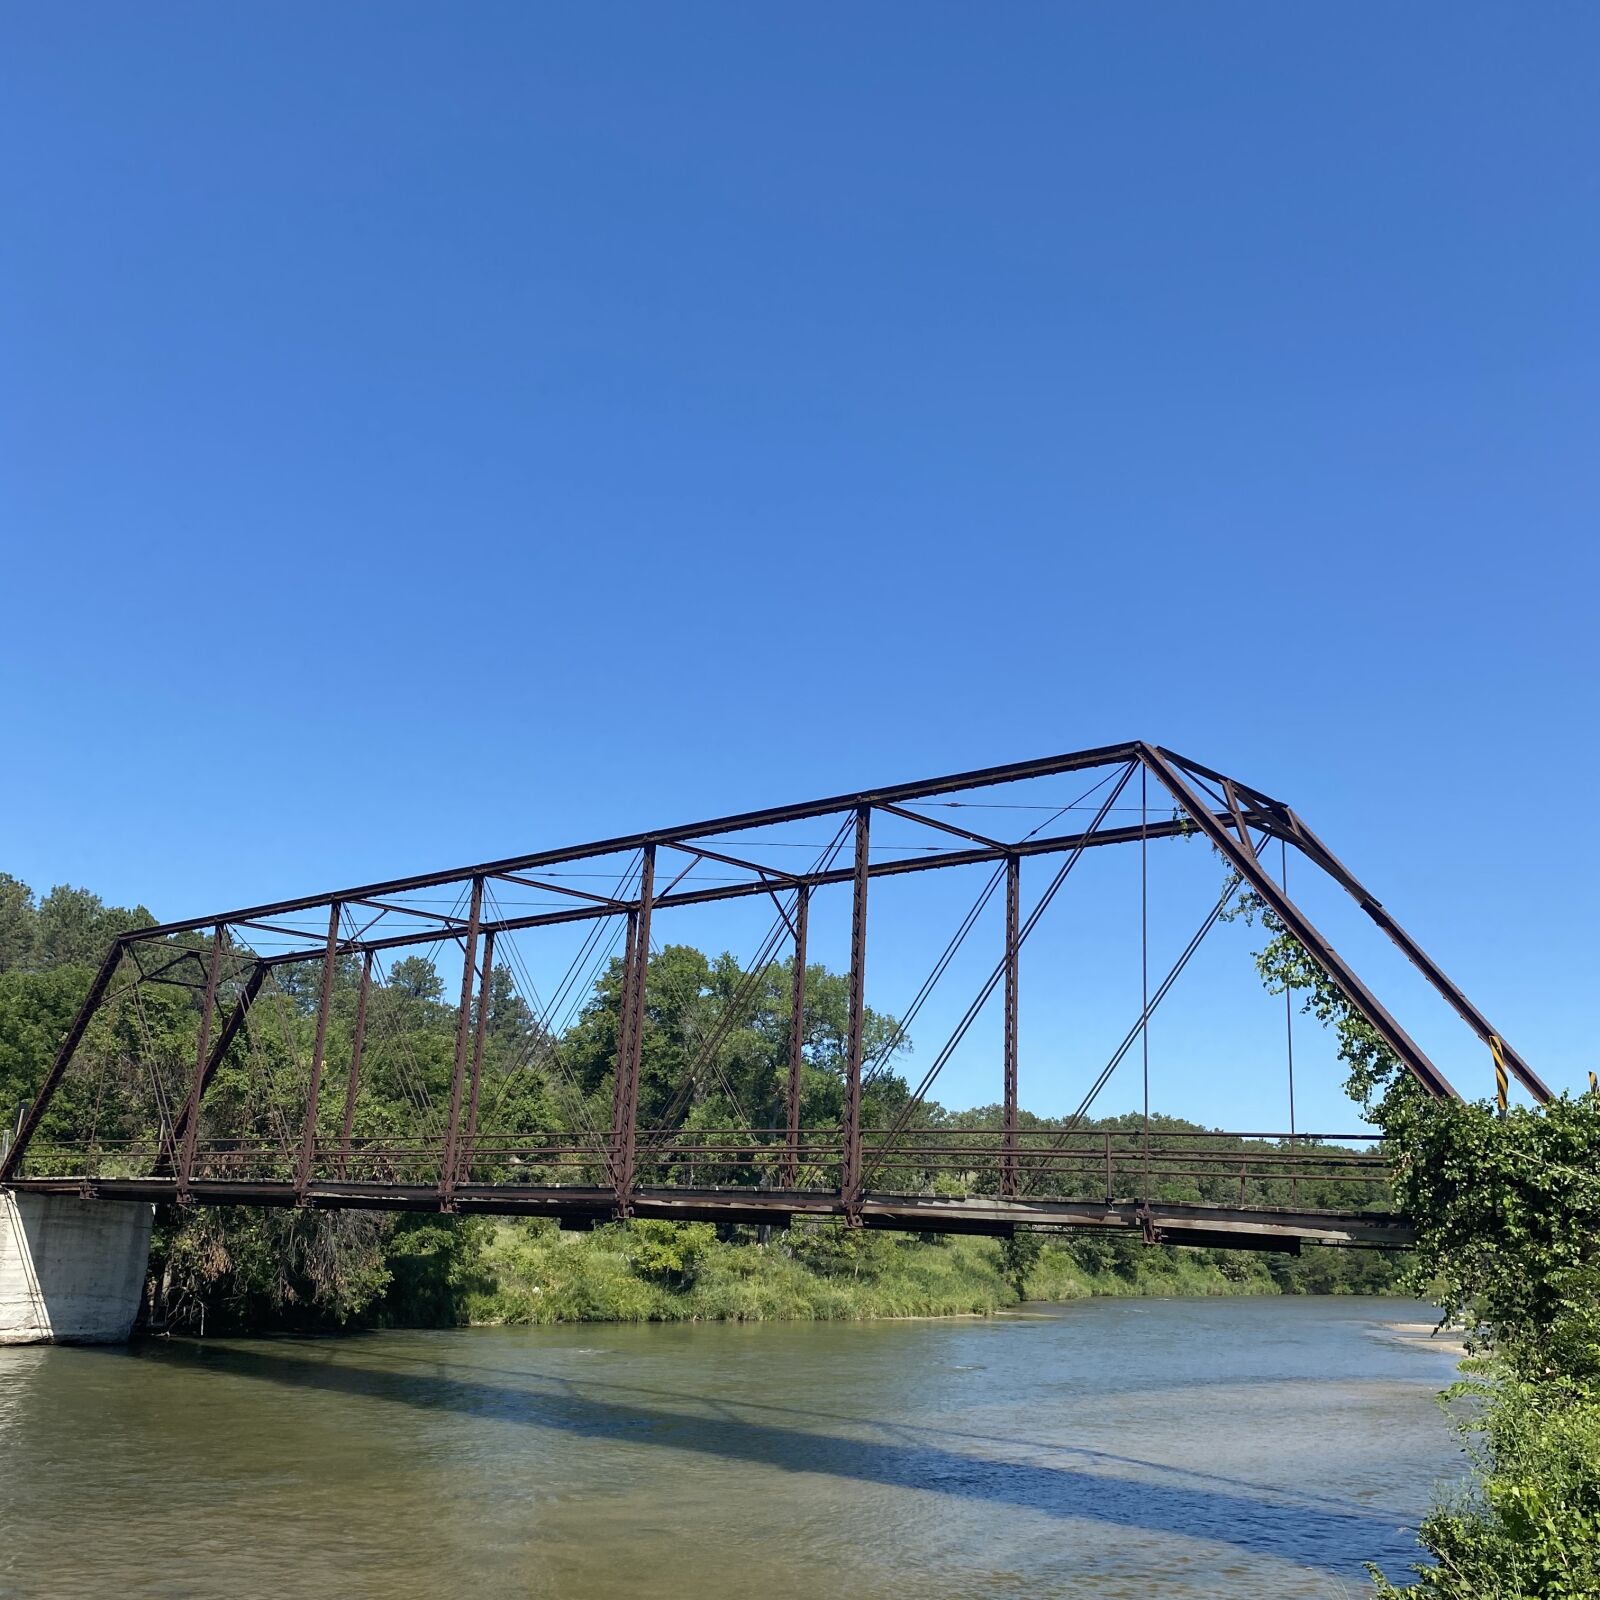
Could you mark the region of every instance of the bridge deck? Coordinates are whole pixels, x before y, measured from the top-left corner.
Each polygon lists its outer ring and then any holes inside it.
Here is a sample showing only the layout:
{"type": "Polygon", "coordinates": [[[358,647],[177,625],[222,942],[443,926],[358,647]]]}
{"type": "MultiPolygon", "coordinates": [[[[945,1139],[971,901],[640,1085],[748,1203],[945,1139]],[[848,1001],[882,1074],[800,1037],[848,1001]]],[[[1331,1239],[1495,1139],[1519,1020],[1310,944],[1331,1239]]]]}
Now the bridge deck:
{"type": "MultiPolygon", "coordinates": [[[[857,1207],[863,1225],[894,1230],[1009,1236],[1019,1228],[1135,1233],[1161,1243],[1297,1252],[1303,1242],[1397,1248],[1413,1242],[1406,1219],[1387,1212],[1341,1212],[1158,1201],[1055,1201],[978,1196],[948,1198],[868,1192],[857,1207]]],[[[640,1218],[786,1226],[793,1217],[840,1218],[846,1211],[838,1195],[820,1191],[662,1187],[636,1190],[631,1213],[640,1218]]],[[[188,1200],[201,1205],[261,1205],[421,1211],[443,1210],[438,1186],[326,1181],[313,1184],[302,1195],[288,1182],[196,1179],[189,1187],[188,1200]]],[[[499,1185],[457,1185],[449,1208],[462,1213],[550,1217],[565,1225],[591,1226],[612,1218],[617,1200],[609,1187],[499,1185]]],[[[175,1178],[94,1178],[58,1176],[13,1179],[9,1187],[24,1192],[64,1194],[90,1199],[175,1202],[179,1189],[175,1178]]]]}

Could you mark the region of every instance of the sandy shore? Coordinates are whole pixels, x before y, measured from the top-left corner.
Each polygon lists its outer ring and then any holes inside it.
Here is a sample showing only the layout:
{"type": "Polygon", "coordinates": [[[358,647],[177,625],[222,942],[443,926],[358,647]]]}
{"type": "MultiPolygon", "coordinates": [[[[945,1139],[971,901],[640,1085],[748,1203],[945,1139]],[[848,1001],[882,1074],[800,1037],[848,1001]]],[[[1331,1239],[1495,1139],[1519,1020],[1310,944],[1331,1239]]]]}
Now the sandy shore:
{"type": "Polygon", "coordinates": [[[1396,1341],[1421,1347],[1462,1358],[1468,1353],[1459,1330],[1447,1328],[1436,1332],[1433,1324],[1425,1322],[1386,1322],[1375,1325],[1396,1341]]]}

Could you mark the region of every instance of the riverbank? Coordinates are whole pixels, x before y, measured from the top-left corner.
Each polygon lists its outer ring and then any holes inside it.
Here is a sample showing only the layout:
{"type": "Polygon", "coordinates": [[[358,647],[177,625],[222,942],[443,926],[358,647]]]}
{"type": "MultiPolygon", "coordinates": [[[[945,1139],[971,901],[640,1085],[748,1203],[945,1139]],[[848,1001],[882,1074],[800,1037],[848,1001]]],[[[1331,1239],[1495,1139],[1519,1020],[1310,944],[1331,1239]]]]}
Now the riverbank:
{"type": "Polygon", "coordinates": [[[1237,1252],[1148,1247],[1135,1240],[1111,1239],[1002,1241],[950,1236],[908,1236],[827,1228],[798,1228],[763,1239],[720,1239],[709,1224],[634,1223],[571,1234],[537,1220],[479,1222],[466,1251],[459,1230],[419,1227],[410,1236],[411,1250],[390,1259],[397,1276],[375,1319],[390,1326],[529,1325],[587,1322],[832,1321],[992,1314],[1024,1301],[1057,1302],[1107,1296],[1208,1296],[1393,1292],[1394,1263],[1341,1252],[1312,1252],[1298,1259],[1237,1252]]]}
{"type": "Polygon", "coordinates": [[[1448,1354],[1463,1360],[1468,1354],[1464,1334],[1456,1328],[1439,1329],[1435,1322],[1387,1322],[1378,1325],[1394,1342],[1448,1354]]]}

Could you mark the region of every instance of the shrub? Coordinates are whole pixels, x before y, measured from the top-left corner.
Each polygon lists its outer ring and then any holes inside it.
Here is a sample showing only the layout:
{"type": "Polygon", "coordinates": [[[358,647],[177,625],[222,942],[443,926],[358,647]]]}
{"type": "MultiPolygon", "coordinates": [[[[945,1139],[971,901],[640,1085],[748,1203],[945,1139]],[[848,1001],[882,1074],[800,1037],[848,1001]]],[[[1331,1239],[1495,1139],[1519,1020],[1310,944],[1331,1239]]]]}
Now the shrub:
{"type": "Polygon", "coordinates": [[[1476,1472],[1472,1488],[1425,1518],[1420,1537],[1438,1564],[1417,1569],[1418,1583],[1399,1590],[1375,1575],[1378,1594],[1392,1600],[1402,1596],[1420,1600],[1590,1600],[1600,1592],[1600,1398],[1578,1384],[1534,1383],[1503,1376],[1498,1383],[1460,1385],[1456,1394],[1471,1394],[1479,1410],[1462,1428],[1482,1440],[1474,1449],[1476,1472]]]}
{"type": "Polygon", "coordinates": [[[625,1254],[634,1271],[647,1280],[678,1290],[686,1289],[693,1283],[698,1271],[717,1244],[716,1226],[706,1223],[674,1223],[669,1221],[646,1220],[632,1222],[627,1229],[625,1254]]]}

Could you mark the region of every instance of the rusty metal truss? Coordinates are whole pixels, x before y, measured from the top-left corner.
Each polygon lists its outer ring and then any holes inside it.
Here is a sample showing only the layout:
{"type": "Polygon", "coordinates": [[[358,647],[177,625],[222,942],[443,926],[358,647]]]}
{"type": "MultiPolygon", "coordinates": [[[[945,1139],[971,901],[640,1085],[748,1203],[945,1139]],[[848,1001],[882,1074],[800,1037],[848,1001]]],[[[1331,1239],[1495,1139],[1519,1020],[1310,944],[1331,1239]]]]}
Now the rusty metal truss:
{"type": "Polygon", "coordinates": [[[1428,1095],[1454,1097],[1452,1085],[1266,866],[1262,847],[1279,839],[1346,892],[1486,1046],[1496,1043],[1509,1070],[1541,1104],[1550,1091],[1495,1027],[1283,800],[1169,750],[1137,740],[262,904],[132,931],[111,947],[0,1167],[0,1183],[125,1198],[539,1212],[570,1217],[665,1215],[734,1220],[823,1213],[874,1225],[1006,1232],[1016,1225],[1139,1226],[1147,1237],[1289,1241],[1340,1232],[1396,1238],[1394,1218],[1332,1224],[1302,1215],[1240,1225],[1241,1206],[1158,1221],[1149,1188],[1164,1168],[1145,1143],[1141,1161],[1069,1126],[1045,1139],[1018,1127],[1018,948],[1085,851],[1199,834],[1301,943],[1428,1095]],[[990,866],[1004,883],[1005,946],[968,1019],[998,987],[1004,1008],[1002,1122],[994,1132],[998,1179],[993,1197],[962,1206],[885,1188],[915,1149],[920,1173],[973,1159],[973,1151],[939,1145],[901,1119],[888,1129],[862,1126],[863,1032],[871,886],[882,879],[964,866],[990,866]],[[795,960],[784,1124],[686,1140],[681,1128],[639,1128],[639,1088],[652,925],[680,908],[752,897],[769,899],[795,960]],[[485,1024],[496,943],[522,931],[567,924],[610,924],[622,932],[623,968],[611,1124],[589,1142],[530,1132],[518,1148],[547,1175],[567,1163],[574,1183],[480,1183],[473,1170],[510,1159],[505,1139],[492,1149],[479,1128],[485,1024]],[[195,1055],[145,1174],[30,1173],[29,1148],[97,1011],[131,986],[188,983],[200,999],[195,1055]],[[460,947],[462,972],[449,1094],[436,1145],[381,1162],[352,1135],[374,961],[444,942],[460,947]],[[318,971],[314,1040],[292,1170],[252,1172],[201,1136],[207,1094],[266,985],[288,968],[318,971]],[[843,1110],[836,1136],[820,1141],[799,1119],[808,924],[817,894],[836,887],[850,894],[849,1020],[843,1055],[843,1110]],[[1060,774],[1101,773],[1081,806],[1089,823],[1060,826],[1070,806],[1020,838],[965,825],[973,793],[1060,774]],[[344,1085],[337,1138],[322,1107],[335,973],[358,961],[361,974],[349,1057],[333,1064],[344,1085]],[[834,826],[833,847],[803,868],[764,861],[750,834],[806,820],[834,826]],[[1021,862],[1053,857],[1057,875],[1029,913],[1022,908],[1021,862]],[[1134,776],[1167,801],[1157,816],[1141,801],[1137,824],[1110,820],[1134,776]],[[874,828],[890,820],[926,841],[874,857],[874,828]],[[575,867],[623,863],[611,891],[571,883],[575,867]],[[532,914],[507,915],[501,897],[532,888],[551,902],[532,914]],[[743,1187],[697,1183],[694,1173],[716,1170],[739,1163],[743,1187]],[[1145,1191],[1118,1197],[1125,1182],[1145,1191]]]}

